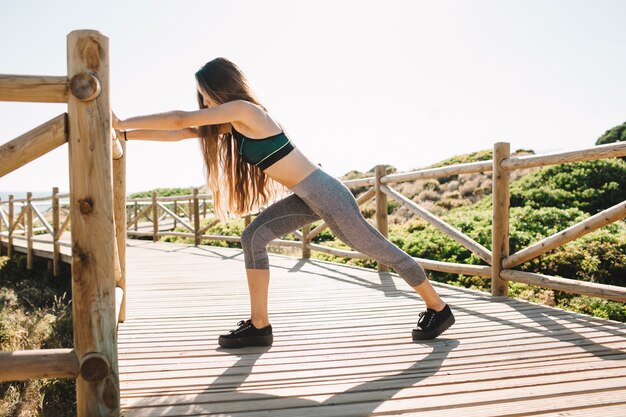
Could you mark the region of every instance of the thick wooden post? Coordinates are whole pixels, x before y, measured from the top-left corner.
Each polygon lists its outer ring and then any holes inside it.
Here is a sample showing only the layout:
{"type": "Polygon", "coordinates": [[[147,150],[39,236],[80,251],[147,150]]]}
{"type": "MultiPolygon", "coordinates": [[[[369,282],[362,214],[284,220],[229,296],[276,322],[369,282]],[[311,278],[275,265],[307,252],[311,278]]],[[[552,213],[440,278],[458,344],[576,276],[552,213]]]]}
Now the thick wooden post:
{"type": "Polygon", "coordinates": [[[494,144],[492,180],[493,185],[492,202],[493,207],[492,216],[492,281],[491,283],[492,295],[497,296],[508,296],[508,285],[507,281],[501,278],[500,273],[502,269],[502,262],[509,254],[509,210],[510,202],[509,179],[510,176],[508,171],[502,169],[500,162],[510,156],[510,143],[501,142],[494,144]]]}
{"type": "MultiPolygon", "coordinates": [[[[381,182],[381,178],[386,175],[386,169],[384,165],[377,165],[375,168],[375,184],[376,216],[377,227],[381,234],[388,238],[388,228],[387,195],[380,189],[381,182]]],[[[378,272],[388,272],[390,267],[378,263],[378,272]]]]}
{"type": "Polygon", "coordinates": [[[14,195],[9,195],[9,207],[8,220],[9,226],[8,231],[7,254],[8,257],[11,258],[13,254],[13,237],[12,239],[14,228],[14,195]]]}
{"type": "Polygon", "coordinates": [[[152,210],[153,232],[153,241],[156,242],[158,241],[158,211],[157,198],[157,194],[154,190],[152,193],[152,210]]]}
{"type": "Polygon", "coordinates": [[[127,220],[126,215],[126,143],[123,141],[118,141],[121,149],[121,157],[113,160],[113,175],[114,207],[115,231],[117,246],[117,251],[119,262],[119,281],[115,284],[124,291],[123,293],[118,321],[124,322],[126,313],[126,224],[127,220]]]}
{"type": "Polygon", "coordinates": [[[27,192],[27,200],[25,208],[26,212],[26,228],[27,250],[27,269],[29,270],[33,268],[33,218],[32,216],[33,212],[31,204],[32,204],[32,192],[27,192]]]}
{"type": "Polygon", "coordinates": [[[53,276],[58,277],[60,273],[60,246],[59,242],[60,236],[59,237],[60,223],[60,213],[59,192],[59,188],[54,186],[52,193],[52,203],[53,225],[52,223],[53,231],[53,276]]]}
{"type": "Polygon", "coordinates": [[[244,217],[244,227],[248,227],[250,224],[252,220],[251,219],[251,215],[249,214],[244,217]]]}
{"type": "Polygon", "coordinates": [[[197,247],[200,243],[200,224],[199,207],[198,192],[199,192],[198,188],[193,188],[193,206],[194,228],[194,243],[197,247]]]}
{"type": "Polygon", "coordinates": [[[73,31],[68,36],[68,75],[71,93],[68,99],[70,184],[72,251],[72,273],[74,345],[80,366],[79,375],[76,379],[78,417],[119,416],[119,380],[118,375],[115,306],[115,234],[113,208],[111,123],[110,119],[108,38],[95,31],[73,31]]]}

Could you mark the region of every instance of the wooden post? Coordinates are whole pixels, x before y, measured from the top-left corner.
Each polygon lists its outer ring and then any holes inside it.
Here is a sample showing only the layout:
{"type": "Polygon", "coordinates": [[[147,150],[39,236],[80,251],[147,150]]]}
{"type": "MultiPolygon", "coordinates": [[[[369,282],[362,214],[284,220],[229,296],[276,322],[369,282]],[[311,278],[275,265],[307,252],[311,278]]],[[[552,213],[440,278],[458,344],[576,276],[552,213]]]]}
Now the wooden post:
{"type": "Polygon", "coordinates": [[[249,214],[244,217],[244,227],[248,227],[248,226],[251,222],[251,215],[249,214]]]}
{"type": "Polygon", "coordinates": [[[207,205],[206,198],[204,198],[203,201],[203,217],[206,218],[207,214],[207,205]]]}
{"type": "Polygon", "coordinates": [[[9,195],[9,207],[8,220],[9,226],[8,231],[7,254],[8,257],[11,258],[13,254],[13,237],[12,239],[14,229],[13,225],[14,221],[14,195],[9,195]]]}
{"type": "Polygon", "coordinates": [[[71,32],[68,36],[68,75],[71,93],[68,99],[70,186],[72,253],[72,275],[74,344],[81,371],[76,379],[77,417],[119,415],[119,383],[117,357],[115,305],[115,236],[113,207],[111,130],[109,94],[109,75],[108,38],[95,31],[82,30],[71,32]]]}
{"type": "Polygon", "coordinates": [[[60,214],[59,191],[59,187],[53,187],[52,195],[53,233],[53,275],[57,278],[60,274],[60,246],[59,242],[60,236],[59,237],[60,223],[60,214]]]}
{"type": "MultiPolygon", "coordinates": [[[[383,236],[388,237],[388,227],[387,196],[381,189],[381,178],[386,175],[386,169],[384,165],[377,165],[375,168],[375,184],[376,216],[377,228],[383,236]]],[[[388,266],[378,263],[378,272],[388,272],[389,268],[388,266]]]]}
{"type": "Polygon", "coordinates": [[[510,156],[510,144],[503,142],[494,144],[492,181],[493,185],[492,202],[493,207],[492,216],[492,281],[491,283],[492,295],[497,296],[508,296],[508,282],[500,277],[500,273],[502,269],[502,262],[509,254],[509,208],[510,202],[509,179],[510,178],[509,171],[502,169],[501,162],[510,156]]]}
{"type": "Polygon", "coordinates": [[[152,209],[153,231],[153,241],[156,242],[158,241],[158,214],[157,195],[156,191],[152,191],[152,209]]]}
{"type": "Polygon", "coordinates": [[[307,244],[311,242],[310,241],[309,235],[311,230],[311,224],[308,224],[302,227],[302,259],[310,259],[311,255],[311,249],[307,247],[307,244]]]}
{"type": "Polygon", "coordinates": [[[121,157],[113,160],[113,173],[114,211],[115,231],[117,247],[117,253],[119,261],[119,280],[116,285],[123,290],[123,294],[121,302],[119,316],[115,318],[120,322],[125,321],[126,311],[126,224],[127,220],[126,215],[126,145],[125,141],[118,141],[121,148],[121,157]]]}
{"type": "Polygon", "coordinates": [[[26,212],[26,227],[27,249],[27,269],[30,270],[33,268],[33,216],[32,218],[33,211],[31,206],[32,202],[32,192],[27,192],[27,200],[25,208],[26,212]]]}
{"type": "Polygon", "coordinates": [[[138,224],[139,220],[137,218],[139,212],[138,211],[138,204],[135,200],[134,207],[134,218],[138,220],[134,223],[134,230],[137,231],[138,229],[138,224]]]}
{"type": "MultiPolygon", "coordinates": [[[[174,210],[173,210],[175,215],[178,215],[178,207],[176,199],[174,202],[174,210]]],[[[174,229],[176,229],[177,225],[177,220],[178,219],[174,218],[174,229]]]]}
{"type": "Polygon", "coordinates": [[[197,247],[200,243],[200,224],[199,207],[198,192],[199,192],[198,188],[193,188],[193,206],[194,228],[194,243],[197,247]]]}

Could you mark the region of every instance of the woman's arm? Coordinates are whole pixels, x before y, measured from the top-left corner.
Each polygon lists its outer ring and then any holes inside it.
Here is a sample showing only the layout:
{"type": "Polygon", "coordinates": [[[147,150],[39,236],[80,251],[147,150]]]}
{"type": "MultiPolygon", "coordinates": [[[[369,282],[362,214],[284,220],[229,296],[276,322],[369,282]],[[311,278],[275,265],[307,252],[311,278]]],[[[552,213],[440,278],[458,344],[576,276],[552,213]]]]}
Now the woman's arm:
{"type": "Polygon", "coordinates": [[[166,130],[178,130],[191,127],[221,124],[237,121],[245,123],[255,116],[255,112],[262,111],[258,107],[251,103],[241,100],[237,100],[212,107],[195,111],[177,111],[133,117],[122,120],[113,117],[113,127],[118,130],[141,129],[166,130]]]}
{"type": "Polygon", "coordinates": [[[197,130],[192,128],[185,128],[187,129],[173,130],[145,130],[145,129],[126,131],[118,131],[117,135],[119,139],[134,140],[159,141],[170,142],[191,138],[197,138],[198,136],[197,130]]]}

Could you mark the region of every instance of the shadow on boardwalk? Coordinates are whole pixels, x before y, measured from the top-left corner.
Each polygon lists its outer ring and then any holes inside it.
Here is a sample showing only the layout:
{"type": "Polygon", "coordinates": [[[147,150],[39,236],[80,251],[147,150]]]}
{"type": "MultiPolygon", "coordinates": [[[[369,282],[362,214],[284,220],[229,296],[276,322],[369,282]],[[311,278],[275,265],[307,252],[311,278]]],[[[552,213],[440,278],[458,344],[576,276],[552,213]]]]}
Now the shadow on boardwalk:
{"type": "MultiPolygon", "coordinates": [[[[419,344],[420,348],[429,347],[433,350],[425,356],[416,360],[414,364],[400,372],[358,384],[340,393],[325,392],[323,381],[316,396],[328,398],[320,402],[291,395],[283,396],[255,393],[253,387],[238,391],[252,373],[255,363],[272,348],[248,348],[236,350],[217,349],[217,352],[227,352],[237,356],[239,360],[226,370],[202,393],[184,405],[159,404],[153,399],[146,404],[136,403],[132,408],[150,407],[151,413],[141,415],[215,415],[226,416],[242,413],[247,416],[262,415],[275,417],[284,416],[313,416],[317,415],[351,417],[368,417],[381,405],[403,389],[408,388],[428,378],[437,373],[448,356],[459,344],[457,340],[439,339],[435,341],[419,344]]],[[[296,387],[298,383],[292,384],[285,380],[284,388],[296,387]]],[[[330,383],[337,383],[342,381],[326,381],[330,383]]]]}

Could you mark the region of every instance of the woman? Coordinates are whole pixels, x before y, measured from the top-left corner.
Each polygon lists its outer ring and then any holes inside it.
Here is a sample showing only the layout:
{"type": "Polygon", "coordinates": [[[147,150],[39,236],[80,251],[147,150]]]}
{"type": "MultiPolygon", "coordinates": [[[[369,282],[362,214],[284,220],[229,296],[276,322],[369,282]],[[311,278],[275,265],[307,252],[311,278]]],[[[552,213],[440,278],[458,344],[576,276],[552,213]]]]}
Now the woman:
{"type": "Polygon", "coordinates": [[[226,211],[239,217],[271,202],[277,189],[276,182],[288,188],[293,194],[271,205],[261,212],[242,234],[241,241],[244,254],[252,315],[249,320],[239,322],[237,329],[219,337],[220,346],[230,348],[249,346],[269,346],[274,342],[267,307],[269,279],[269,265],[266,247],[270,241],[322,218],[337,237],[353,248],[394,269],[425,301],[428,310],[421,313],[417,326],[411,334],[416,341],[436,338],[454,323],[454,317],[450,309],[439,297],[420,265],[407,254],[391,243],[364,219],[352,194],[345,186],[312,163],[292,144],[282,128],[267,112],[254,95],[240,69],[227,59],[217,58],[208,63],[196,73],[199,106],[200,110],[187,112],[179,111],[135,117],[120,121],[113,115],[113,127],[127,140],[176,141],[200,136],[208,182],[213,194],[216,214],[224,219],[226,211]]]}

